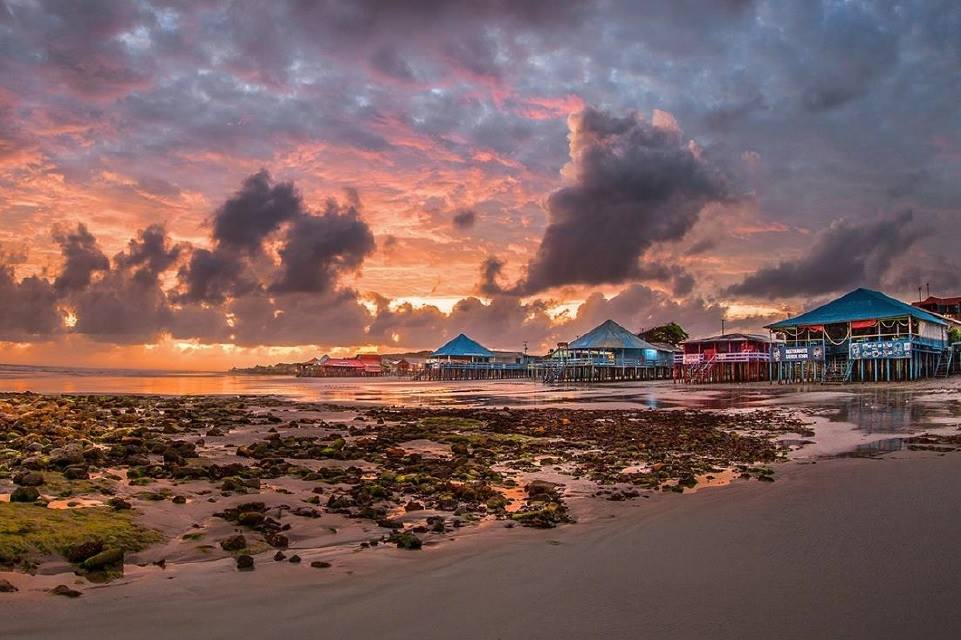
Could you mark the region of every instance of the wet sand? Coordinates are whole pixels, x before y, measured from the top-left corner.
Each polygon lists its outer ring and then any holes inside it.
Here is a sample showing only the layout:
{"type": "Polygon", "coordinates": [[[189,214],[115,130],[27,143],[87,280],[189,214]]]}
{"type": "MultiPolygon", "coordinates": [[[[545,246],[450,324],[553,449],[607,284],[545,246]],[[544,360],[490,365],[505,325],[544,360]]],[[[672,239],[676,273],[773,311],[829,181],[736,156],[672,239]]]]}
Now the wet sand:
{"type": "Polygon", "coordinates": [[[955,540],[961,525],[961,511],[955,508],[961,489],[961,456],[919,452],[894,454],[874,459],[839,459],[783,466],[776,483],[741,483],[722,489],[624,504],[600,504],[617,516],[547,532],[513,531],[463,539],[419,555],[390,550],[400,561],[360,565],[355,572],[289,572],[269,562],[241,575],[225,565],[218,572],[182,571],[169,580],[145,580],[88,591],[76,602],[28,592],[0,602],[0,636],[7,638],[227,638],[252,637],[383,638],[888,638],[956,638],[961,636],[961,552],[955,540]]]}

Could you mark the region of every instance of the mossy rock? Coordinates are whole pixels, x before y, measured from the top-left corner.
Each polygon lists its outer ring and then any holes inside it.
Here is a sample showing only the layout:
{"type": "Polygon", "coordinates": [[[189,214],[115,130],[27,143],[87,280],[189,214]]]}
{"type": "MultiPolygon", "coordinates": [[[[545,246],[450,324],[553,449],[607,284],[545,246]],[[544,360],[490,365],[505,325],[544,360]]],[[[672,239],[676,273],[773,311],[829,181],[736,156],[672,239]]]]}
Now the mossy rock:
{"type": "Polygon", "coordinates": [[[421,419],[420,426],[427,429],[441,431],[476,430],[484,428],[485,424],[483,421],[469,418],[464,418],[453,416],[433,416],[421,419]]]}
{"type": "Polygon", "coordinates": [[[395,532],[390,535],[388,540],[396,545],[398,549],[417,550],[421,549],[423,543],[416,535],[406,532],[395,532]]]}
{"type": "Polygon", "coordinates": [[[108,508],[54,509],[40,508],[30,504],[0,503],[0,564],[14,564],[34,561],[52,554],[62,555],[70,548],[92,540],[102,541],[105,548],[122,550],[128,552],[139,551],[163,538],[159,532],[145,528],[136,523],[134,514],[129,511],[118,511],[108,508]]]}

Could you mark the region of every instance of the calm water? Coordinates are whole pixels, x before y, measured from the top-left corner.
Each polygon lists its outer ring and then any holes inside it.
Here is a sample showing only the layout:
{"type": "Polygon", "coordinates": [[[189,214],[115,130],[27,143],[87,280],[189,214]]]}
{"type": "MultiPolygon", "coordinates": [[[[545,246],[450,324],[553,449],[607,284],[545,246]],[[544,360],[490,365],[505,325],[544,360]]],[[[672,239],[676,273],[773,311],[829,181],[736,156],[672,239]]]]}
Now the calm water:
{"type": "Polygon", "coordinates": [[[804,409],[817,416],[817,453],[845,450],[920,431],[956,432],[961,426],[961,396],[958,379],[927,388],[871,387],[836,390],[820,388],[801,393],[782,387],[760,386],[735,389],[691,388],[665,381],[586,386],[550,386],[531,381],[453,382],[412,382],[402,379],[335,379],[237,375],[214,373],[131,371],[29,367],[0,365],[0,391],[48,393],[199,395],[272,395],[299,400],[343,403],[441,406],[554,407],[650,409],[663,408],[738,409],[756,407],[794,407],[804,409]]]}

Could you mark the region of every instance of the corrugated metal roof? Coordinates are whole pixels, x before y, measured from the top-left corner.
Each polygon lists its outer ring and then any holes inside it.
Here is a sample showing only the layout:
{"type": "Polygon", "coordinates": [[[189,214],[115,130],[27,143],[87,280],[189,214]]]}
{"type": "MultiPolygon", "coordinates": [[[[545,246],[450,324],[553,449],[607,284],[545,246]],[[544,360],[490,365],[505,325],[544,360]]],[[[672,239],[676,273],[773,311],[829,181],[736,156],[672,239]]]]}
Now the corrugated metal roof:
{"type": "Polygon", "coordinates": [[[692,344],[716,342],[721,342],[744,341],[744,340],[768,343],[772,342],[771,337],[759,334],[736,333],[730,333],[702,338],[692,339],[685,340],[682,344],[692,344]]]}
{"type": "Polygon", "coordinates": [[[799,326],[829,324],[861,320],[882,319],[907,316],[941,325],[948,325],[946,320],[933,314],[898,300],[878,291],[859,288],[833,301],[795,317],[768,325],[767,328],[778,329],[799,326]]]}
{"type": "Polygon", "coordinates": [[[460,356],[493,357],[493,352],[462,333],[445,344],[432,353],[433,356],[460,356]]]}
{"type": "Polygon", "coordinates": [[[568,349],[657,349],[654,345],[640,338],[612,320],[608,320],[584,335],[569,343],[568,349]]]}

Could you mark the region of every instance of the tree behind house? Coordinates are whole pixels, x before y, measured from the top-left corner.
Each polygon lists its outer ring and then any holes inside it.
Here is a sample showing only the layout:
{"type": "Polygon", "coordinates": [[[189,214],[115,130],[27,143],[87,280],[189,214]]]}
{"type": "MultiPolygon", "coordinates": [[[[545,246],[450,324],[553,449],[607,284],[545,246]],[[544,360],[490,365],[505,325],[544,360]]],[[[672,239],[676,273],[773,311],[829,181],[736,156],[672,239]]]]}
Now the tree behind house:
{"type": "Polygon", "coordinates": [[[643,330],[637,336],[649,342],[661,342],[676,345],[685,340],[690,336],[678,323],[672,322],[670,323],[643,330]]]}

